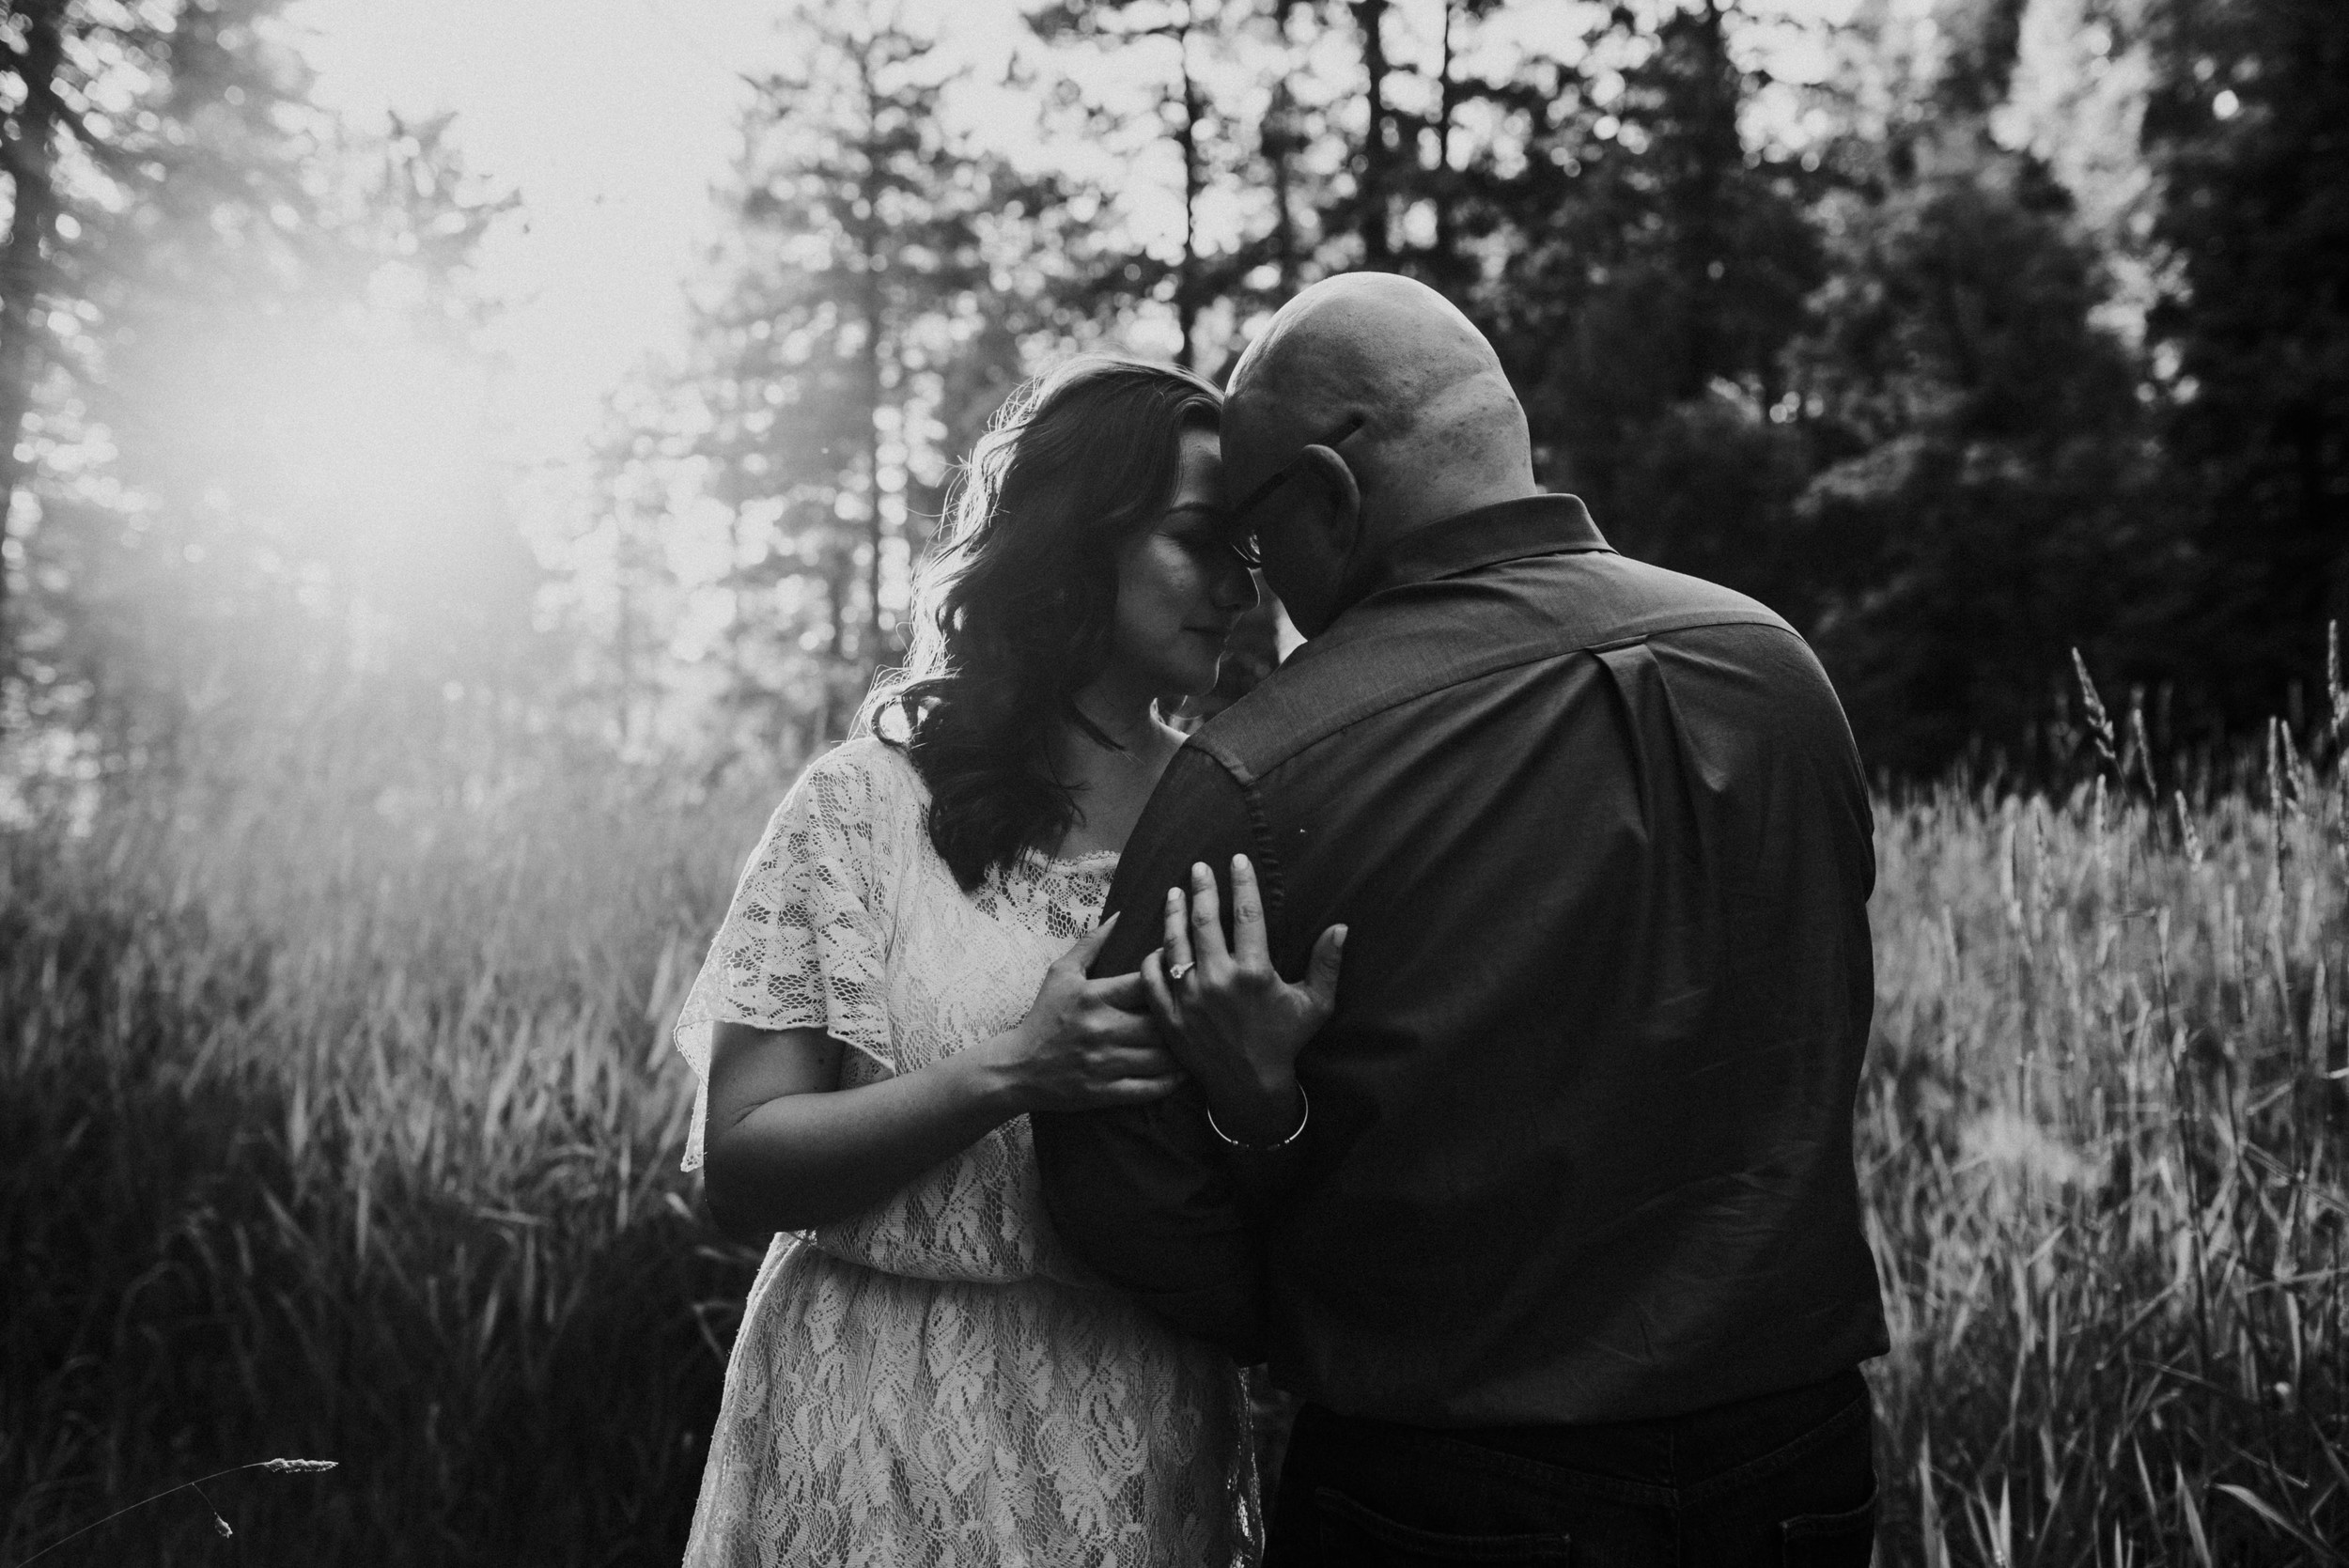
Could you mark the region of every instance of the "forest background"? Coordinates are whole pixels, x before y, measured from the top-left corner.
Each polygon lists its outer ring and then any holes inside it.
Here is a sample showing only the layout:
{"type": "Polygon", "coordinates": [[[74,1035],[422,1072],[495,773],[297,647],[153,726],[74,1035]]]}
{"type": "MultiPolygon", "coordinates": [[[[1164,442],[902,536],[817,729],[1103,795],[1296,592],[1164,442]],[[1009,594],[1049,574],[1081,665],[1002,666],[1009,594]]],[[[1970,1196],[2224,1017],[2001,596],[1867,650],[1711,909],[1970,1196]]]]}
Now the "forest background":
{"type": "Polygon", "coordinates": [[[681,349],[611,389],[607,427],[548,506],[544,476],[500,470],[488,424],[478,247],[528,212],[463,158],[461,125],[348,126],[316,106],[275,5],[17,6],[8,131],[16,201],[1,262],[0,425],[13,425],[0,654],[13,777],[102,776],[161,755],[199,713],[257,724],[337,680],[596,735],[624,754],[794,755],[828,737],[906,639],[910,567],[927,546],[954,465],[1013,382],[1076,347],[1123,347],[1221,373],[1269,310],[1306,280],[1354,266],[1406,271],[1448,292],[1499,343],[1530,412],[1545,484],[1581,494],[1620,548],[1750,591],[1789,616],[1820,648],[1874,767],[1927,778],[1967,753],[2044,769],[2068,714],[2069,649],[2119,689],[2141,688],[2156,748],[2210,743],[2306,705],[2326,624],[2346,606],[2343,96],[2333,8],[2278,0],[1869,0],[1838,15],[1790,3],[1151,0],[1032,7],[1025,39],[982,81],[911,14],[848,3],[784,16],[786,69],[755,79],[681,349]]]}
{"type": "MultiPolygon", "coordinates": [[[[926,9],[820,0],[777,9],[782,69],[746,69],[739,154],[692,275],[685,343],[609,387],[596,439],[526,472],[500,445],[486,245],[530,214],[447,118],[363,124],[325,107],[279,0],[9,0],[0,20],[0,1130],[12,1291],[0,1327],[0,1555],[13,1559],[148,1489],[305,1442],[366,1471],[307,1500],[255,1493],[236,1538],[185,1514],[141,1538],[158,1561],[321,1544],[350,1560],[673,1560],[747,1264],[699,1226],[674,1160],[683,1106],[662,1034],[763,811],[906,643],[911,587],[959,458],[1016,381],[1076,348],[1116,347],[1221,373],[1280,300],[1318,275],[1365,266],[1425,278],[1486,328],[1527,404],[1545,483],[1580,494],[1620,549],[1750,591],[1802,628],[1829,667],[1882,793],[1881,1019],[1862,1130],[1900,1348],[1886,1372],[1888,1537],[1917,1560],[2333,1560],[2349,1500],[2342,1302],[2341,698],[2326,630],[2349,604],[2349,8],[2324,0],[1038,0],[979,70],[926,9]]],[[[1271,609],[1252,625],[1221,701],[1270,667],[1271,609]]]]}

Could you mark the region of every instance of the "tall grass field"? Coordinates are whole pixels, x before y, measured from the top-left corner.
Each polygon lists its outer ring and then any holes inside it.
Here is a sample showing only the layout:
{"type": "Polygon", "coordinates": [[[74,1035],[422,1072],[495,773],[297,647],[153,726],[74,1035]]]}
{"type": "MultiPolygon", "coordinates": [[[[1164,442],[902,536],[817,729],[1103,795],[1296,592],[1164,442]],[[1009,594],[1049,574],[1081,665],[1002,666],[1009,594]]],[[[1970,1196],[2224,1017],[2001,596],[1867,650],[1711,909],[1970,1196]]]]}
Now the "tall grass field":
{"type": "MultiPolygon", "coordinates": [[[[751,1258],[698,1220],[694,1183],[677,1170],[692,1085],[665,1033],[784,772],[716,784],[449,729],[430,742],[350,727],[235,750],[34,812],[0,833],[0,1566],[175,1482],[273,1455],[336,1459],[331,1474],[241,1473],[130,1514],[44,1559],[44,1563],[671,1564],[680,1552],[751,1258]]],[[[1894,1345],[1869,1372],[1880,1401],[1881,1562],[1924,1564],[2318,1564],[2349,1560],[2349,785],[2324,735],[2313,763],[2285,736],[2227,788],[2171,780],[2098,724],[2110,765],[2060,797],[1952,784],[1879,801],[1876,1028],[1859,1111],[1860,1173],[1894,1345]]]]}

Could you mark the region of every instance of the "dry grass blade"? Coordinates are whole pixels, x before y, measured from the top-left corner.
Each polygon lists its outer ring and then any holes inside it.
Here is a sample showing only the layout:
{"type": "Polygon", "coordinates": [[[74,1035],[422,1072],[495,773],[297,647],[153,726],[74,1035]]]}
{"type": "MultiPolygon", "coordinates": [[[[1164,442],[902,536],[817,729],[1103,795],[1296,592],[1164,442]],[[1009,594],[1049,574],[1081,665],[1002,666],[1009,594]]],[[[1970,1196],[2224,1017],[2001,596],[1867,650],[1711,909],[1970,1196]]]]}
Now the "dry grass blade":
{"type": "Polygon", "coordinates": [[[2340,1562],[2346,1560],[2341,1553],[2309,1535],[2279,1510],[2246,1487],[2229,1483],[2218,1483],[2213,1490],[2233,1498],[2251,1509],[2260,1516],[2326,1561],[2340,1562]]]}
{"type": "Polygon", "coordinates": [[[244,1471],[257,1469],[276,1473],[318,1473],[336,1467],[337,1461],[281,1458],[232,1467],[169,1487],[117,1510],[21,1560],[16,1568],[25,1568],[64,1545],[134,1511],[183,1490],[195,1492],[205,1502],[217,1534],[226,1539],[235,1533],[201,1489],[203,1484],[244,1471]]]}

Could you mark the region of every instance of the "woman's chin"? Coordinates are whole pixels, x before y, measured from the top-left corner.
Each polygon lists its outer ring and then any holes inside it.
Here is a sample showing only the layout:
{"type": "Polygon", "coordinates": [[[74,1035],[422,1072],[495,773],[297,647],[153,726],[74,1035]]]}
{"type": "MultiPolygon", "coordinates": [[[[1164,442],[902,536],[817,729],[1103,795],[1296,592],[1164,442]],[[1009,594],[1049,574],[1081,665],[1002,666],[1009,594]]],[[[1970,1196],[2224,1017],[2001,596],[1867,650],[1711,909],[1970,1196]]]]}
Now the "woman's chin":
{"type": "Polygon", "coordinates": [[[1178,675],[1172,671],[1163,685],[1159,702],[1161,708],[1170,714],[1186,704],[1207,695],[1215,690],[1220,665],[1220,659],[1217,666],[1207,668],[1204,673],[1196,670],[1183,672],[1178,675]]]}

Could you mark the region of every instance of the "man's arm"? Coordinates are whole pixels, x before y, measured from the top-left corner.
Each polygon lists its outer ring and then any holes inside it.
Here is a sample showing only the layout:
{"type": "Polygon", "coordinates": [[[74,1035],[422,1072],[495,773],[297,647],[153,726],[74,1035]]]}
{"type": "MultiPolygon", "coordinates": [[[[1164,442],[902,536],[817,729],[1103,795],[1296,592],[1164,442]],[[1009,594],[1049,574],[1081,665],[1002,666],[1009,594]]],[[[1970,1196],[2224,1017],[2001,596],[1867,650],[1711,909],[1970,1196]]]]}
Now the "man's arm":
{"type": "MultiPolygon", "coordinates": [[[[1211,1131],[1200,1093],[1190,1085],[1171,1097],[1134,1109],[1033,1116],[1045,1202],[1060,1235],[1096,1270],[1178,1327],[1220,1344],[1243,1363],[1262,1359],[1259,1262],[1227,1146],[1211,1131]]],[[[1188,886],[1193,862],[1224,867],[1235,853],[1247,853],[1265,868],[1265,846],[1256,842],[1249,802],[1238,782],[1201,748],[1187,745],[1176,753],[1126,846],[1103,912],[1125,915],[1092,970],[1096,977],[1131,972],[1159,943],[1167,889],[1188,886]]],[[[1277,881],[1268,882],[1268,902],[1277,901],[1277,881]]]]}

